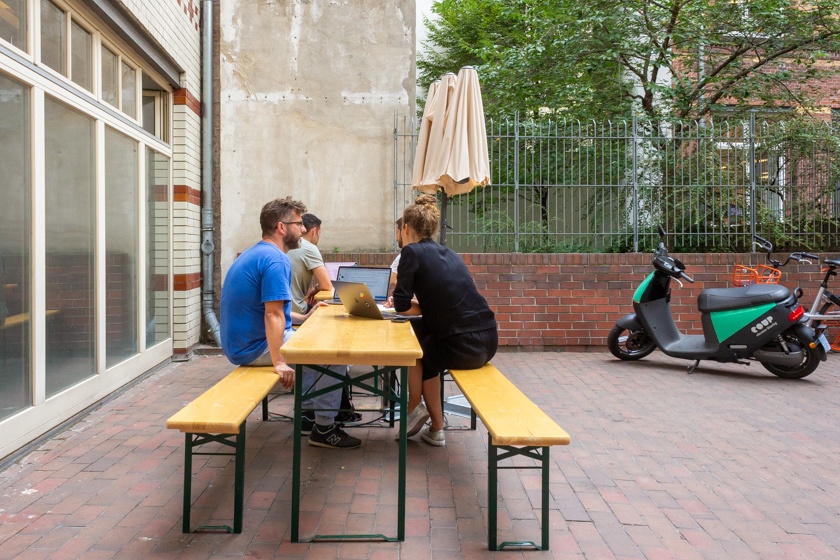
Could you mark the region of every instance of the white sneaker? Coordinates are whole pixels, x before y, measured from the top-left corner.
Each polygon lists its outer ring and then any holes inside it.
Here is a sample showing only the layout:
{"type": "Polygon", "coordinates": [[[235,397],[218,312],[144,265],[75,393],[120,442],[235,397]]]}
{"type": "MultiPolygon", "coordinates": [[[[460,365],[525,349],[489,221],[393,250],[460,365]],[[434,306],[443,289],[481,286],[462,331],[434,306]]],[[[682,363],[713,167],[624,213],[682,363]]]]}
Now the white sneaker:
{"type": "Polygon", "coordinates": [[[445,430],[433,431],[431,430],[430,426],[424,426],[420,434],[423,440],[431,445],[436,446],[445,446],[445,430]]]}
{"type": "MultiPolygon", "coordinates": [[[[425,423],[429,420],[430,416],[424,404],[421,402],[405,419],[406,423],[407,437],[411,437],[418,433],[425,423]]],[[[395,436],[395,440],[399,440],[399,433],[395,436]]]]}

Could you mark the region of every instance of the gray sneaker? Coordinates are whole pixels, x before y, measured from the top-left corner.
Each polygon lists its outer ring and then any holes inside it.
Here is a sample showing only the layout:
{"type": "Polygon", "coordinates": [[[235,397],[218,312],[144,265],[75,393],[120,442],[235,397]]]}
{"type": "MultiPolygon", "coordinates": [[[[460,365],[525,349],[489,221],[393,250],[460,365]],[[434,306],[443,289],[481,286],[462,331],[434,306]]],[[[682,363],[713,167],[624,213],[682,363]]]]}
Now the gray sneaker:
{"type": "Polygon", "coordinates": [[[334,423],[326,428],[316,424],[312,430],[308,441],[309,445],[327,448],[342,449],[349,449],[361,446],[361,440],[346,433],[342,428],[341,423],[334,423]]]}
{"type": "Polygon", "coordinates": [[[431,430],[430,426],[424,426],[421,432],[421,439],[433,446],[445,446],[445,430],[433,431],[431,430]]]}
{"type": "MultiPolygon", "coordinates": [[[[429,420],[430,416],[424,404],[421,402],[405,419],[406,423],[407,437],[411,437],[418,433],[425,423],[429,420]]],[[[395,440],[399,440],[399,433],[395,436],[395,440]]]]}

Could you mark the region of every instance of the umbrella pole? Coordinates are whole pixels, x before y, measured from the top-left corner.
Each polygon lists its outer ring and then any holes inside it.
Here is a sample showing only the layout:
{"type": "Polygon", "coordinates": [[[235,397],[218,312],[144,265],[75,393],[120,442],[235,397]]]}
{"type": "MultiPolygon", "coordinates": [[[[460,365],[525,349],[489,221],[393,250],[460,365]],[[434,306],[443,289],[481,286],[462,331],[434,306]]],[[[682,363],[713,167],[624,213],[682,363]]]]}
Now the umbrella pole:
{"type": "Polygon", "coordinates": [[[445,246],[446,229],[447,205],[447,201],[448,197],[445,191],[442,189],[441,216],[440,244],[445,246]]]}

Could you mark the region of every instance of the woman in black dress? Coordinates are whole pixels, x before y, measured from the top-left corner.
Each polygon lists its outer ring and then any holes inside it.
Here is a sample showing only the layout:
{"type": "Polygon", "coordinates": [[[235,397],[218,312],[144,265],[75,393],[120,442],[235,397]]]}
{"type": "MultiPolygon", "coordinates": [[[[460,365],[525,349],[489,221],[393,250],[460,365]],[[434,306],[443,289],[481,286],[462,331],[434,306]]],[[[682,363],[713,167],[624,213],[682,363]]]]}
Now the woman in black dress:
{"type": "Polygon", "coordinates": [[[403,243],[393,297],[395,310],[407,314],[422,314],[422,318],[412,319],[412,324],[423,351],[421,363],[409,369],[408,435],[412,436],[422,429],[421,438],[431,445],[445,446],[443,410],[440,394],[441,373],[447,369],[477,369],[486,364],[495,354],[498,343],[497,326],[493,312],[485,299],[478,291],[463,260],[453,251],[433,241],[432,237],[438,230],[440,216],[435,197],[431,195],[421,195],[404,211],[401,235],[403,243]],[[431,418],[431,426],[423,426],[431,418]],[[426,405],[421,404],[421,394],[426,405]]]}

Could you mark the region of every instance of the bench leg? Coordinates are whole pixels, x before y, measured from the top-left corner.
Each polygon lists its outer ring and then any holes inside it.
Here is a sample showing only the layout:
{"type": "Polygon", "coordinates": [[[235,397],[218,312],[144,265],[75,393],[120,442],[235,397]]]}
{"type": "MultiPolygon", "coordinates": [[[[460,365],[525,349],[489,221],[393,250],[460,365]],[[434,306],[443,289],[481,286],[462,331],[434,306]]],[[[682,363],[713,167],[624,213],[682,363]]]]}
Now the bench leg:
{"type": "Polygon", "coordinates": [[[488,445],[488,549],[496,551],[509,547],[532,547],[538,550],[549,550],[549,447],[520,447],[496,446],[489,440],[488,445]],[[542,543],[538,545],[532,541],[521,541],[497,543],[498,477],[499,461],[516,456],[524,456],[539,461],[540,466],[512,466],[503,468],[523,470],[528,469],[540,469],[541,473],[542,543]]]}
{"type": "Polygon", "coordinates": [[[184,491],[182,533],[190,533],[191,483],[192,459],[193,455],[234,455],[234,519],[233,528],[226,526],[200,526],[195,530],[204,529],[217,530],[222,529],[232,533],[241,533],[244,507],[244,482],[245,460],[246,424],[243,420],[238,434],[207,434],[185,433],[184,491]],[[194,452],[193,449],[210,442],[218,443],[235,449],[235,453],[211,452],[194,452]],[[230,440],[235,437],[235,441],[230,440]]]}
{"type": "Polygon", "coordinates": [[[192,455],[192,433],[186,433],[185,450],[184,483],[183,512],[182,533],[190,533],[191,487],[192,455]]]}
{"type": "Polygon", "coordinates": [[[493,551],[498,550],[497,545],[497,493],[498,489],[497,478],[498,454],[496,446],[488,442],[488,549],[493,551]]]}
{"type": "Polygon", "coordinates": [[[240,433],[236,436],[234,496],[234,524],[233,533],[242,533],[244,501],[244,489],[245,455],[246,423],[244,420],[240,428],[240,433]]]}

